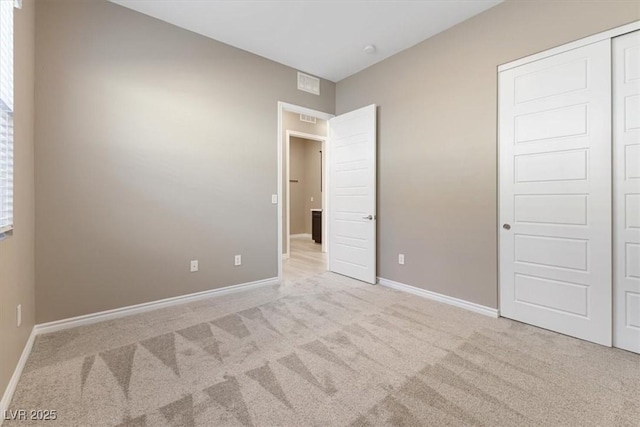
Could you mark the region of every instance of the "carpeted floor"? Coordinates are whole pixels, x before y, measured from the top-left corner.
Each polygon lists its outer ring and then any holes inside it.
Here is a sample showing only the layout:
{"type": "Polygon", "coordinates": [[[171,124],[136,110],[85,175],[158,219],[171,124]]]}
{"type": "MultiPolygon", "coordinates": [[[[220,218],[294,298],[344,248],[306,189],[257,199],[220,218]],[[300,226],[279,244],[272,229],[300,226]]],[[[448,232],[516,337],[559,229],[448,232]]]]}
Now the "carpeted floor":
{"type": "MultiPolygon", "coordinates": [[[[201,301],[38,337],[9,409],[57,410],[58,419],[44,425],[79,426],[125,425],[132,426],[367,426],[371,425],[588,426],[640,426],[640,356],[620,350],[607,348],[508,320],[490,318],[378,286],[371,286],[326,272],[308,279],[201,301]]],[[[29,425],[22,420],[14,425],[29,425]]]]}

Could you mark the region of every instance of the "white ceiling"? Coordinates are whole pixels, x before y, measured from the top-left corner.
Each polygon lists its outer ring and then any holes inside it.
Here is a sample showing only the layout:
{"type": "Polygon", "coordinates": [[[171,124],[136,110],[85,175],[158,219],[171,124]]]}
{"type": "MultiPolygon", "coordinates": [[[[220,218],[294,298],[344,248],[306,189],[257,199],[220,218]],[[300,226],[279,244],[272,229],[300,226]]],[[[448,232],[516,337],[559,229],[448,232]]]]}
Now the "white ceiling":
{"type": "Polygon", "coordinates": [[[500,3],[501,0],[277,0],[110,0],[116,3],[211,38],[317,76],[336,82],[349,76],[500,3]],[[363,47],[373,43],[377,48],[377,54],[364,54],[363,47]]]}

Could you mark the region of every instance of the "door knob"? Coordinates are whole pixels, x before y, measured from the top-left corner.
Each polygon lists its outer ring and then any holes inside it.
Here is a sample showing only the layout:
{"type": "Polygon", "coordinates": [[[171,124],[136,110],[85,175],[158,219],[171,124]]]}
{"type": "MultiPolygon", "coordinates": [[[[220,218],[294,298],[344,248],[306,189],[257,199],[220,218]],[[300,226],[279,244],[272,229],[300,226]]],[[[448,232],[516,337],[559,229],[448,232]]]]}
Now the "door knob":
{"type": "Polygon", "coordinates": [[[372,220],[374,219],[373,215],[369,215],[367,216],[361,218],[363,219],[372,220]]]}
{"type": "Polygon", "coordinates": [[[510,224],[503,224],[503,229],[508,230],[512,229],[511,228],[510,224]]]}

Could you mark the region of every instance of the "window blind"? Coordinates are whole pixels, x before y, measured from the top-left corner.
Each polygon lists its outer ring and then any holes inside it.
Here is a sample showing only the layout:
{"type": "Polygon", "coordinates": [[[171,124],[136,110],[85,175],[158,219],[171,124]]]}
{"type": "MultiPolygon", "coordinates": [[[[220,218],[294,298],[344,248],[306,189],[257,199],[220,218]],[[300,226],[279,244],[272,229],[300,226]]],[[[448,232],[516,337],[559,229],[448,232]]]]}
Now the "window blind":
{"type": "Polygon", "coordinates": [[[13,229],[13,199],[14,171],[14,131],[13,121],[14,99],[13,34],[13,13],[14,1],[8,0],[0,0],[0,233],[5,233],[13,229]]]}

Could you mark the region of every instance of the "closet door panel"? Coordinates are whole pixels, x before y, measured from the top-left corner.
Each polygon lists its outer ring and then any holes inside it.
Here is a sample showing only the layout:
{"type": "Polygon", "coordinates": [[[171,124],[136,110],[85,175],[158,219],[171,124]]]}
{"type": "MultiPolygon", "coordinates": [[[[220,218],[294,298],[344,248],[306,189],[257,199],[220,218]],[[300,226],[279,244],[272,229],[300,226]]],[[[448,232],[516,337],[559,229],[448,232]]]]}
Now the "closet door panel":
{"type": "Polygon", "coordinates": [[[613,38],[613,125],[614,227],[614,346],[640,353],[640,31],[613,38]]]}
{"type": "Polygon", "coordinates": [[[606,40],[575,49],[501,72],[499,76],[500,204],[500,311],[503,316],[587,340],[610,346],[612,341],[611,198],[611,43],[606,40]]]}

